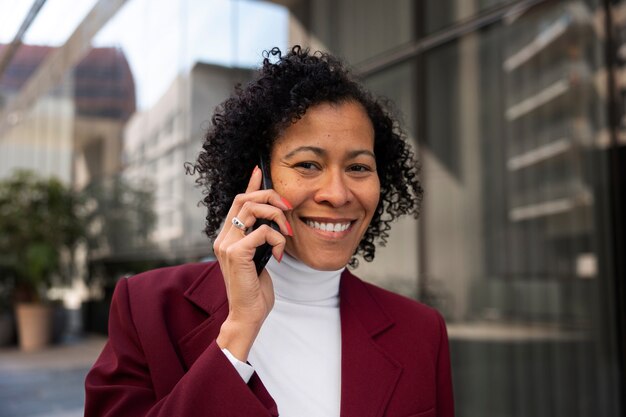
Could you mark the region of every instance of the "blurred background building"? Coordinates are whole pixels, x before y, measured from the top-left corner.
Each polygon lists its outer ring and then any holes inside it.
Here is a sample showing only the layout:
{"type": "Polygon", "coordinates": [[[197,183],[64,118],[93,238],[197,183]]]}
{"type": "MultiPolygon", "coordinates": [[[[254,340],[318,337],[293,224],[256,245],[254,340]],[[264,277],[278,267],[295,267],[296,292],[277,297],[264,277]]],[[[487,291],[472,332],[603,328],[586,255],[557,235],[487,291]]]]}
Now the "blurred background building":
{"type": "Polygon", "coordinates": [[[245,83],[261,60],[263,49],[299,44],[332,52],[344,58],[374,92],[392,100],[420,160],[425,197],[419,220],[400,219],[373,263],[362,262],[356,272],[363,278],[436,307],[446,316],[451,343],[457,412],[459,417],[622,416],[626,411],[626,228],[623,215],[626,205],[626,0],[354,0],[200,1],[92,0],[84,2],[52,1],[0,2],[0,67],[0,178],[6,178],[17,168],[28,168],[46,176],[55,176],[91,201],[91,236],[79,253],[72,283],[55,293],[75,301],[68,306],[92,312],[82,318],[85,331],[102,331],[108,294],[119,277],[157,266],[211,259],[211,244],[202,234],[205,211],[197,204],[203,197],[183,164],[194,161],[215,106],[230,95],[235,83],[245,83]],[[91,305],[103,299],[104,312],[91,305]],[[59,18],[69,22],[60,29],[59,18]]]}

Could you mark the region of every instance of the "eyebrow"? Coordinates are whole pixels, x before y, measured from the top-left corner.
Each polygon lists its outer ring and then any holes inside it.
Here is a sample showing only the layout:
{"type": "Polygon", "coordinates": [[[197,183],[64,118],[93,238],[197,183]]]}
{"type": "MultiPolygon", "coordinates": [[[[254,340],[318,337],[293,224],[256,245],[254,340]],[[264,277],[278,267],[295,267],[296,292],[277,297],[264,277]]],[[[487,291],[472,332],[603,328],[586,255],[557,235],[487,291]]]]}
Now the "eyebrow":
{"type": "MultiPolygon", "coordinates": [[[[295,149],[288,153],[284,158],[290,158],[299,153],[304,152],[312,152],[318,156],[322,157],[329,153],[325,149],[313,146],[303,146],[295,149]]],[[[371,157],[375,159],[375,154],[369,150],[363,149],[361,150],[355,150],[348,152],[348,158],[354,158],[360,155],[366,155],[371,157]]]]}

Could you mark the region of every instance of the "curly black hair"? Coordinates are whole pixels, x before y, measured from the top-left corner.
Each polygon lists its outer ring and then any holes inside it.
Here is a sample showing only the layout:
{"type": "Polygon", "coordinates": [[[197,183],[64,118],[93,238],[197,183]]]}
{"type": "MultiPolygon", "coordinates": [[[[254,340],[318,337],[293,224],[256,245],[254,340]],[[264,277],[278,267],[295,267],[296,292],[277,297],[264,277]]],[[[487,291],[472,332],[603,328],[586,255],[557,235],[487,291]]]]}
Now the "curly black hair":
{"type": "MultiPolygon", "coordinates": [[[[217,107],[212,117],[212,123],[205,136],[203,146],[193,169],[200,176],[195,180],[204,190],[205,197],[202,202],[208,209],[205,232],[210,239],[214,239],[236,195],[245,190],[252,170],[259,160],[258,155],[264,155],[268,161],[271,147],[283,129],[300,119],[310,107],[323,103],[336,104],[354,100],[363,106],[372,122],[375,136],[374,150],[381,189],[381,197],[372,219],[354,255],[360,255],[367,261],[374,260],[376,239],[384,246],[393,220],[401,215],[410,214],[417,218],[423,192],[418,177],[419,168],[413,153],[399,124],[390,114],[387,101],[373,96],[360,84],[341,61],[328,53],[313,52],[295,45],[285,56],[277,47],[264,52],[264,60],[254,79],[244,87],[237,85],[233,95],[217,107]]],[[[353,255],[350,264],[354,267],[359,263],[353,255]]]]}

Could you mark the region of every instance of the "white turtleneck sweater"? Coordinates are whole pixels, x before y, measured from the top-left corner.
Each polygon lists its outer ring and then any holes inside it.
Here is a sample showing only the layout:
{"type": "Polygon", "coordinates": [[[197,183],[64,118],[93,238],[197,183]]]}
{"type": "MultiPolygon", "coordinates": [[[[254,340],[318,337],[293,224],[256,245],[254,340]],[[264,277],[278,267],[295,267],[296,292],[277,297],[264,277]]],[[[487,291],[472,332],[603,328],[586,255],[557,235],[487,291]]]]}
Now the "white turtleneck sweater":
{"type": "Polygon", "coordinates": [[[342,269],[337,271],[316,271],[285,253],[280,264],[272,257],[266,267],[272,279],[275,293],[275,305],[265,321],[251,349],[248,360],[252,367],[238,360],[227,351],[224,352],[247,383],[255,370],[276,402],[281,417],[338,417],[340,412],[341,370],[341,333],[339,307],[339,285],[342,269]]]}

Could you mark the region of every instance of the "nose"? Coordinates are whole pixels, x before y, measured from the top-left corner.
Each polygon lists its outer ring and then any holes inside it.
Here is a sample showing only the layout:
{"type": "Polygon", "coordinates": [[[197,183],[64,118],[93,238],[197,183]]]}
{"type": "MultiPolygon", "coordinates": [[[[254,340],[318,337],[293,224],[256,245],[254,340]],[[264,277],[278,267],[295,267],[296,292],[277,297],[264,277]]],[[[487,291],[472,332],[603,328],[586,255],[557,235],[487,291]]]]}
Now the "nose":
{"type": "Polygon", "coordinates": [[[350,202],[353,198],[353,194],[348,179],[344,176],[342,172],[327,171],[320,179],[315,195],[315,201],[321,204],[326,203],[334,207],[340,207],[350,202]]]}

